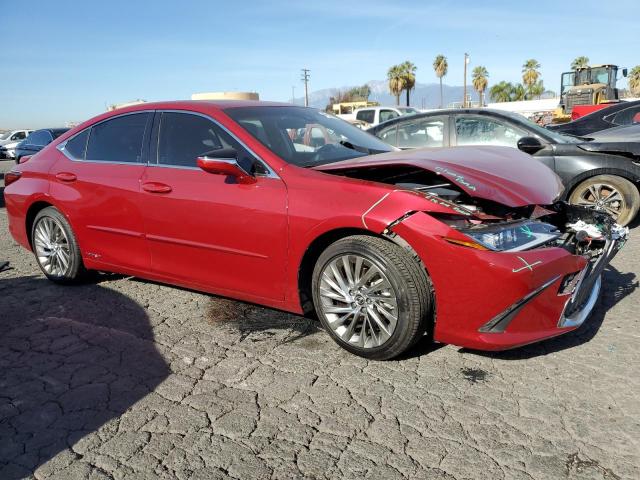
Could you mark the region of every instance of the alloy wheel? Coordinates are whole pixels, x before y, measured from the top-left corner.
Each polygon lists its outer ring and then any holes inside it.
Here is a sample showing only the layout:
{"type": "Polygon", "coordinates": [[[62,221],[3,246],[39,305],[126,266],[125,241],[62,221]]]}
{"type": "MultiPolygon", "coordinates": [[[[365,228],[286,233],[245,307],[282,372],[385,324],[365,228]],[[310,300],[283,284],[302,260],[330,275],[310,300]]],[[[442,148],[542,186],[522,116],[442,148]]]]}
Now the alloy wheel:
{"type": "Polygon", "coordinates": [[[330,327],[339,338],[348,343],[361,348],[374,348],[383,345],[391,336],[396,328],[398,317],[398,307],[396,294],[393,287],[384,272],[370,260],[362,256],[354,254],[347,254],[333,258],[322,270],[319,287],[320,307],[330,327]]]}
{"type": "Polygon", "coordinates": [[[594,207],[596,210],[605,211],[617,218],[625,207],[625,201],[623,196],[616,188],[609,184],[601,183],[593,183],[579,193],[577,204],[594,207]]]}
{"type": "Polygon", "coordinates": [[[39,219],[34,229],[34,249],[39,263],[46,273],[53,276],[64,276],[68,271],[71,265],[71,252],[67,236],[62,226],[58,221],[51,217],[46,216],[39,219]]]}

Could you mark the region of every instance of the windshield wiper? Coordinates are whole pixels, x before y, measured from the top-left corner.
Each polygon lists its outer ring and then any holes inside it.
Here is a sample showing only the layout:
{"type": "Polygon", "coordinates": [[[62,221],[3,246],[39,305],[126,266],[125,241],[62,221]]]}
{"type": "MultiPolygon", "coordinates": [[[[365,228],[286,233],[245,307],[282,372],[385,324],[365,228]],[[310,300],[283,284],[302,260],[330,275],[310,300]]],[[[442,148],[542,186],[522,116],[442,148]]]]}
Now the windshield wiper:
{"type": "Polygon", "coordinates": [[[338,142],[338,143],[343,146],[350,149],[363,153],[367,154],[371,154],[374,152],[373,151],[365,147],[359,146],[345,140],[342,140],[338,142]]]}

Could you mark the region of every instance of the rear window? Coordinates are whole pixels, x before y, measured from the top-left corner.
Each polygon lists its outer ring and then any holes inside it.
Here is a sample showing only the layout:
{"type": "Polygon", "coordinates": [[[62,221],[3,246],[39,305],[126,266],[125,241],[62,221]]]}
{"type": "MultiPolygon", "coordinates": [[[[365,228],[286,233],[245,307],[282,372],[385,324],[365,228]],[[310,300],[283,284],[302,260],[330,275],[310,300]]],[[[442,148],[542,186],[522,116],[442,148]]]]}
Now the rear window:
{"type": "Polygon", "coordinates": [[[368,123],[374,123],[375,114],[375,110],[361,110],[356,113],[356,120],[359,120],[368,123]]]}

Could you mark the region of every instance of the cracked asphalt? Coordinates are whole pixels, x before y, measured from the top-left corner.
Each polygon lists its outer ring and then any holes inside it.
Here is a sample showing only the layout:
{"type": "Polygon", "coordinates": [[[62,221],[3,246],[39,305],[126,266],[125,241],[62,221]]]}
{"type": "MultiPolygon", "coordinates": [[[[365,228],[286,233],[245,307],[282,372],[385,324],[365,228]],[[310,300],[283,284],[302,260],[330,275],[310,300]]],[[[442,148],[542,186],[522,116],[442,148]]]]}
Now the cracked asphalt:
{"type": "MultiPolygon", "coordinates": [[[[91,284],[63,288],[45,280],[31,254],[16,245],[8,233],[4,204],[0,201],[0,261],[9,260],[11,269],[0,273],[0,478],[185,479],[339,478],[344,479],[640,479],[640,336],[638,276],[640,269],[640,228],[632,232],[631,240],[604,275],[604,291],[596,311],[580,330],[553,340],[505,353],[486,354],[422,342],[403,359],[387,362],[368,361],[349,354],[335,345],[313,320],[256,306],[132,278],[104,275],[91,284]]],[[[6,171],[11,162],[0,162],[6,171]]]]}

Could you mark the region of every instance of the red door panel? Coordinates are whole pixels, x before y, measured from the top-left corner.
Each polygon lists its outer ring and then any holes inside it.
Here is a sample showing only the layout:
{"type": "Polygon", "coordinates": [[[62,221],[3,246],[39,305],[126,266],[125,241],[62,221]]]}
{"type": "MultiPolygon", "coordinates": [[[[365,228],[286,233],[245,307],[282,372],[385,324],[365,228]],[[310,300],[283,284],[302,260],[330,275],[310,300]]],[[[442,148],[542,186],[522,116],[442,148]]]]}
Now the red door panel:
{"type": "Polygon", "coordinates": [[[202,284],[218,290],[248,292],[256,296],[278,300],[283,300],[287,244],[286,187],[280,179],[261,177],[253,184],[238,184],[228,176],[211,174],[195,168],[179,168],[148,166],[141,180],[143,186],[140,207],[144,214],[147,239],[151,253],[153,273],[187,282],[202,284]]]}
{"type": "Polygon", "coordinates": [[[127,269],[148,271],[150,267],[150,257],[144,236],[143,221],[139,210],[140,188],[140,180],[145,168],[143,164],[119,164],[68,160],[63,154],[59,153],[59,158],[51,170],[51,196],[57,200],[61,209],[69,218],[78,238],[83,255],[87,260],[121,266],[127,269]]]}

